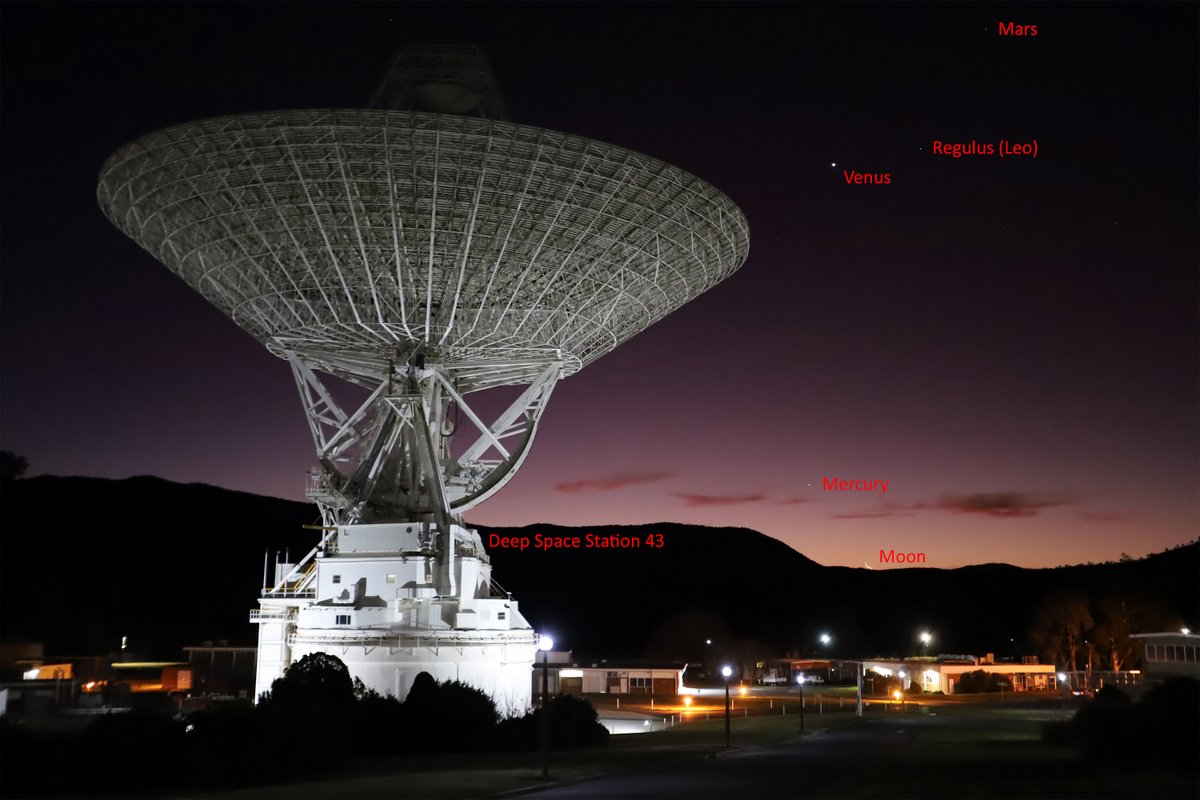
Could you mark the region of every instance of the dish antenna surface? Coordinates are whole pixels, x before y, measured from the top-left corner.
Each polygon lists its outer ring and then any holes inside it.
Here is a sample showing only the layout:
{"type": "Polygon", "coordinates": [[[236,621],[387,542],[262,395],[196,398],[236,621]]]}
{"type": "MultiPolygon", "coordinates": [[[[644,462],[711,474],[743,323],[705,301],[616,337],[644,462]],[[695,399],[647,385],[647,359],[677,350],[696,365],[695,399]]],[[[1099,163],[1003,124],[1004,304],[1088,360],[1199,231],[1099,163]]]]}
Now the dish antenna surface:
{"type": "MultiPolygon", "coordinates": [[[[462,526],[461,514],[503,487],[525,458],[556,382],[576,372],[727,277],[745,261],[749,247],[748,222],[732,200],[699,178],[652,157],[583,137],[504,121],[491,73],[475,48],[425,47],[402,53],[374,100],[388,108],[275,111],[203,119],[151,133],[117,150],[101,168],[99,206],[116,226],[292,367],[321,465],[307,487],[329,531],[312,556],[346,552],[356,528],[420,529],[422,539],[395,538],[394,553],[430,553],[432,574],[445,573],[454,554],[463,549],[487,563],[478,535],[462,526]],[[521,387],[515,402],[489,420],[472,406],[470,394],[502,385],[521,387]],[[341,408],[321,375],[333,375],[366,389],[367,398],[355,408],[341,408]]],[[[321,590],[307,560],[288,567],[265,592],[321,590]]]]}

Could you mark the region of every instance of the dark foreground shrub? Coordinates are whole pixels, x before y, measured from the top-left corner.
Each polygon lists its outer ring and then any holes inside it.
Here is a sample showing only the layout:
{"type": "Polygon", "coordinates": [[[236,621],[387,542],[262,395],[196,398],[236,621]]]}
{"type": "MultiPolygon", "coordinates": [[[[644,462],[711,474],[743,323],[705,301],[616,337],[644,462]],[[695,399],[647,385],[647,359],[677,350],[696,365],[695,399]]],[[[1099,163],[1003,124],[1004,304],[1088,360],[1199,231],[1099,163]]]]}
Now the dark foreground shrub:
{"type": "Polygon", "coordinates": [[[305,656],[288,668],[282,677],[274,681],[270,692],[264,694],[255,710],[255,722],[263,730],[270,732],[266,746],[276,751],[298,753],[318,744],[322,753],[320,759],[295,759],[296,763],[288,767],[288,771],[305,774],[316,774],[330,770],[341,764],[350,753],[353,739],[353,714],[356,701],[355,688],[346,665],[335,656],[324,653],[314,653],[305,656]]]}
{"type": "Polygon", "coordinates": [[[355,688],[346,665],[335,656],[320,652],[307,655],[287,668],[283,676],[273,682],[271,692],[262,705],[279,705],[311,708],[350,707],[355,701],[355,688]]]}
{"type": "Polygon", "coordinates": [[[1137,713],[1129,697],[1114,687],[1109,686],[1101,689],[1092,700],[1079,710],[1071,720],[1072,735],[1075,742],[1086,756],[1097,759],[1116,757],[1128,752],[1137,736],[1137,713]]]}
{"type": "Polygon", "coordinates": [[[1200,765],[1200,681],[1189,678],[1175,678],[1149,689],[1138,704],[1141,712],[1140,725],[1146,735],[1144,745],[1152,759],[1161,763],[1195,767],[1200,765]]]}
{"type": "Polygon", "coordinates": [[[289,732],[272,731],[262,722],[269,713],[241,703],[193,712],[187,716],[185,731],[186,752],[189,767],[182,784],[190,788],[203,788],[250,785],[271,780],[272,770],[263,769],[264,764],[275,765],[289,762],[295,751],[288,748],[301,745],[299,731],[289,732]]]}
{"type": "Polygon", "coordinates": [[[1167,766],[1195,768],[1200,762],[1200,730],[1197,723],[1200,718],[1200,682],[1190,678],[1175,678],[1148,689],[1140,702],[1134,703],[1122,692],[1114,687],[1106,687],[1096,694],[1094,699],[1078,711],[1069,724],[1071,739],[1088,759],[1098,760],[1151,763],[1167,766]]]}
{"type": "Polygon", "coordinates": [[[355,706],[353,721],[354,750],[361,754],[379,755],[395,754],[397,750],[397,739],[406,728],[406,717],[403,704],[392,695],[384,696],[374,692],[365,692],[355,706]]]}
{"type": "Polygon", "coordinates": [[[416,678],[403,705],[402,711],[405,729],[400,734],[401,750],[437,751],[442,752],[480,750],[490,742],[498,716],[494,703],[488,695],[475,688],[457,681],[438,684],[428,673],[422,672],[416,678]]]}
{"type": "MultiPolygon", "coordinates": [[[[599,745],[607,742],[610,733],[598,720],[598,716],[593,706],[587,700],[569,695],[558,695],[549,700],[545,709],[549,717],[549,746],[553,749],[599,745]]],[[[520,717],[515,717],[504,720],[496,727],[496,745],[498,749],[515,750],[531,750],[540,747],[543,708],[520,717]]]]}

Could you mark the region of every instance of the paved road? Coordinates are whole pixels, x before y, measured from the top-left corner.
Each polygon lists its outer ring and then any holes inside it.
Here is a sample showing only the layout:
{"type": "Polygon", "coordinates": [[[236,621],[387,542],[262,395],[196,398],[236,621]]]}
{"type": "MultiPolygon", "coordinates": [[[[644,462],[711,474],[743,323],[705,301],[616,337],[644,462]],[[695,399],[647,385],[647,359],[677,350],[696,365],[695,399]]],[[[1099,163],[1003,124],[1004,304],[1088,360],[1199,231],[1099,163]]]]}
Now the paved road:
{"type": "Polygon", "coordinates": [[[696,759],[659,766],[642,771],[578,782],[527,793],[539,800],[554,798],[785,798],[813,796],[835,782],[849,777],[865,765],[906,744],[936,722],[925,718],[909,718],[894,720],[866,720],[858,724],[833,728],[796,741],[723,753],[716,758],[696,759]]]}

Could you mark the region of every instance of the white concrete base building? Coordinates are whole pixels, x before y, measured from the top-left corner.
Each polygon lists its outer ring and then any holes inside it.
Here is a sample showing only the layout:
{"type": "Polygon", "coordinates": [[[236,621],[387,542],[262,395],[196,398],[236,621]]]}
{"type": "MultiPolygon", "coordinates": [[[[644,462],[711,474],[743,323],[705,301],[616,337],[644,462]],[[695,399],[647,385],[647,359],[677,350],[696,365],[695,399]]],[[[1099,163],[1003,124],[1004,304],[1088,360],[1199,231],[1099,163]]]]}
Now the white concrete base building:
{"type": "Polygon", "coordinates": [[[309,653],[322,652],[337,656],[369,688],[404,699],[419,672],[428,672],[437,681],[458,680],[490,694],[502,715],[525,713],[531,706],[529,677],[538,639],[511,597],[497,594],[491,580],[491,565],[476,531],[453,524],[445,559],[434,550],[436,523],[400,523],[338,526],[299,564],[276,564],[276,585],[264,590],[259,609],[251,612],[251,621],[260,624],[255,695],[260,696],[293,663],[309,653]]]}

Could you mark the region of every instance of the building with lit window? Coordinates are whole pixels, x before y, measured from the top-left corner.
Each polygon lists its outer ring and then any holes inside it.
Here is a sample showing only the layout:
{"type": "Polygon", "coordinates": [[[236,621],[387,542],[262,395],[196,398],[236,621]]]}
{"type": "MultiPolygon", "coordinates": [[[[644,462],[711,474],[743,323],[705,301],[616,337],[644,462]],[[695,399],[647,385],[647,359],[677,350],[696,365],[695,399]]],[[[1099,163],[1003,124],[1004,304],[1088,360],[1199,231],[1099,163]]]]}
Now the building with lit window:
{"type": "MultiPolygon", "coordinates": [[[[631,662],[609,663],[605,661],[582,665],[572,661],[570,651],[557,651],[549,653],[546,669],[550,694],[597,694],[667,696],[677,696],[685,693],[683,682],[687,663],[631,662]]],[[[543,665],[540,654],[532,672],[534,698],[541,694],[543,665]]]]}
{"type": "Polygon", "coordinates": [[[862,663],[867,676],[864,680],[864,688],[870,688],[868,681],[872,671],[886,678],[899,679],[906,690],[915,682],[926,692],[955,693],[956,686],[964,674],[980,671],[993,675],[1006,677],[1015,692],[1055,690],[1058,686],[1055,666],[1039,663],[1035,656],[1026,656],[1019,662],[997,662],[991,653],[981,657],[969,655],[944,655],[896,660],[866,660],[862,663]]]}
{"type": "Polygon", "coordinates": [[[1136,634],[1131,635],[1131,639],[1138,640],[1143,648],[1143,662],[1145,679],[1149,681],[1159,681],[1174,677],[1188,677],[1200,679],[1200,635],[1191,633],[1186,631],[1136,634]]]}

